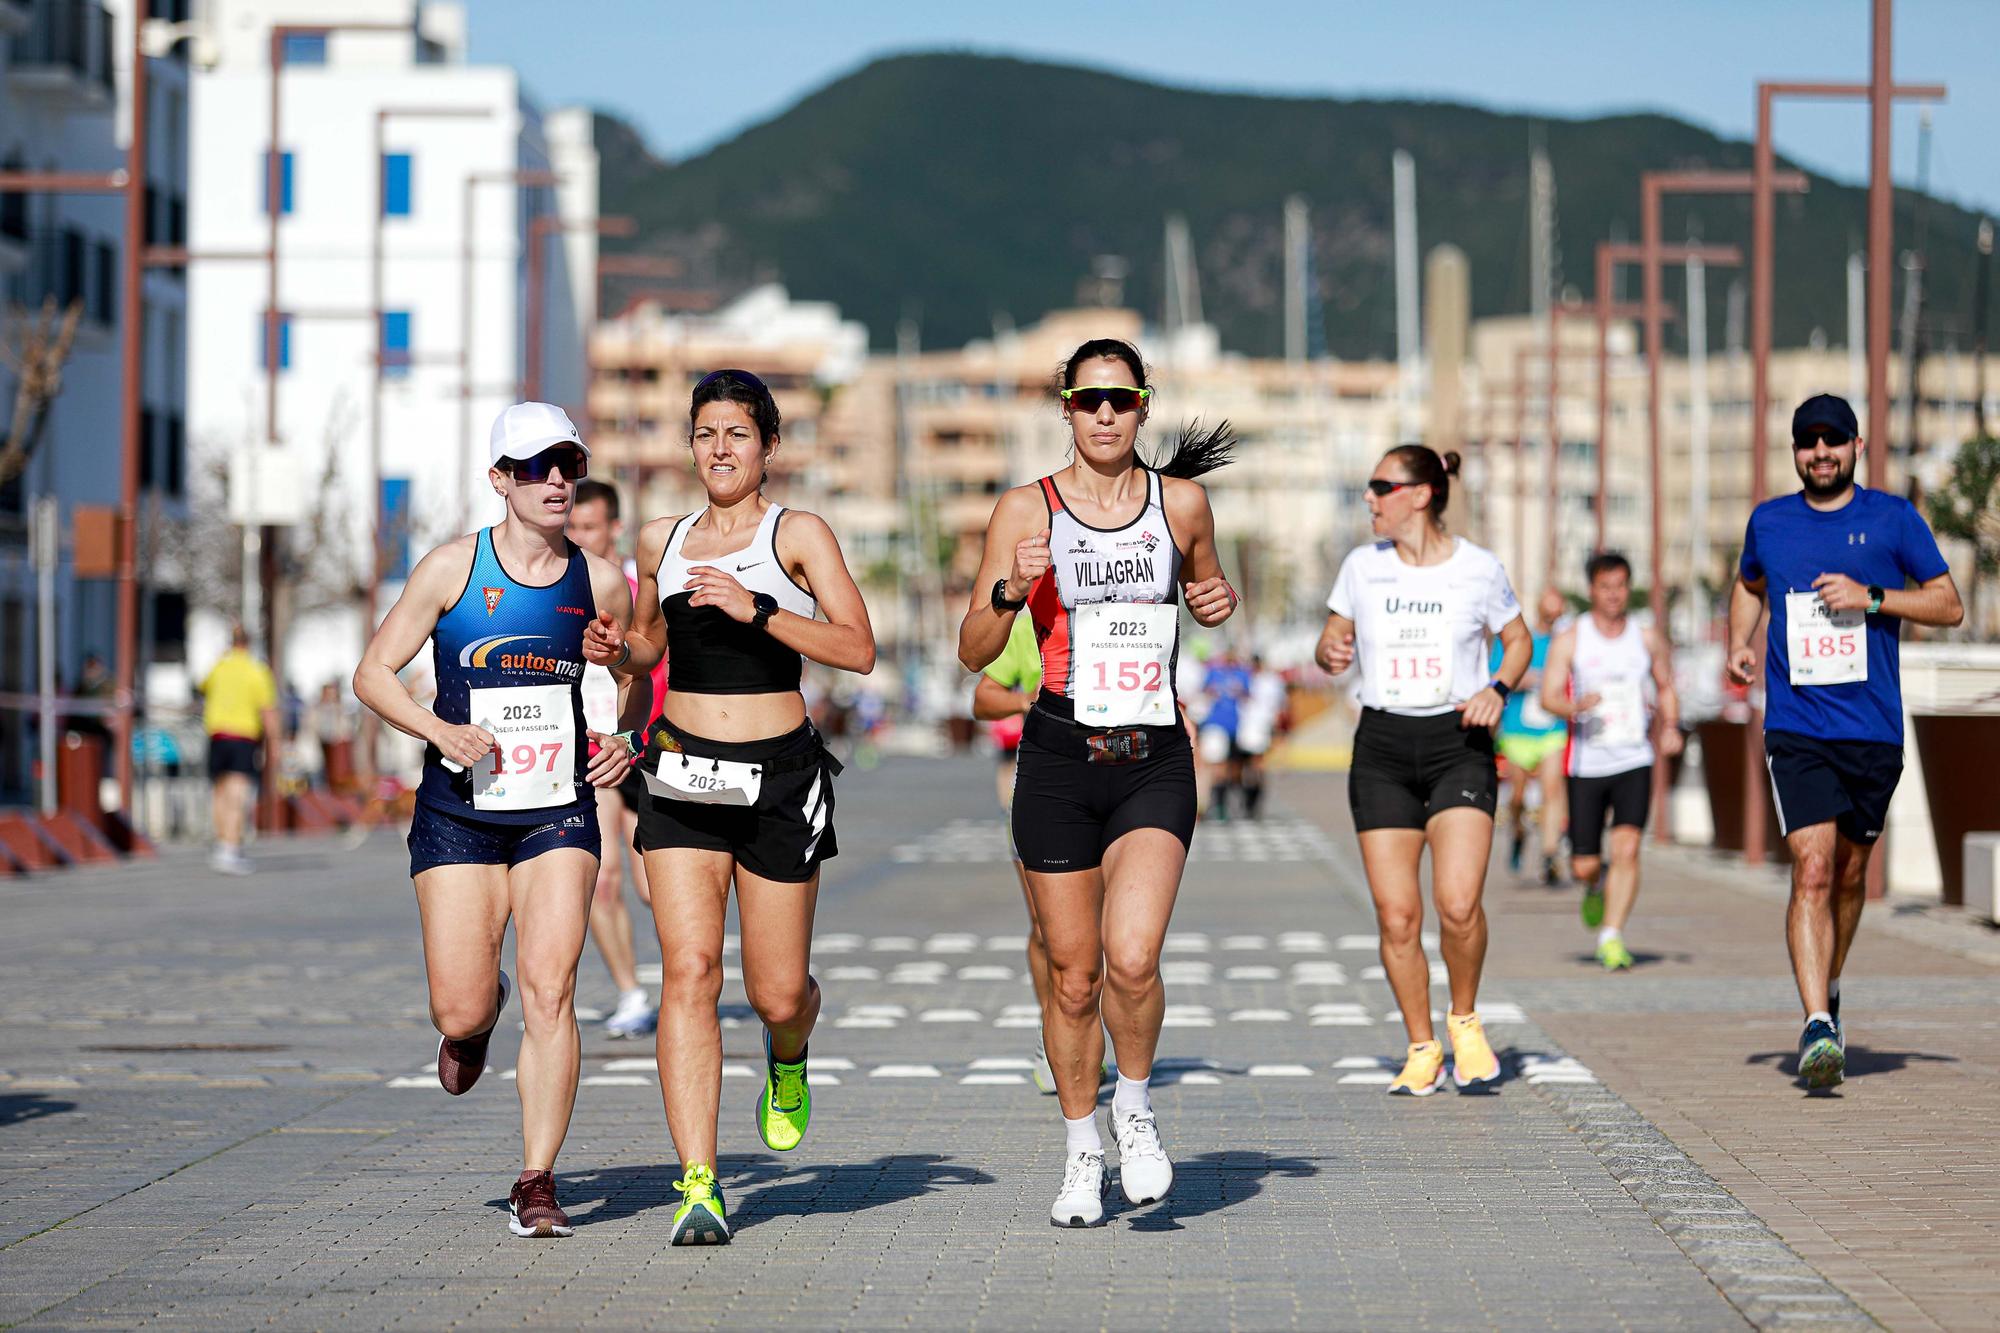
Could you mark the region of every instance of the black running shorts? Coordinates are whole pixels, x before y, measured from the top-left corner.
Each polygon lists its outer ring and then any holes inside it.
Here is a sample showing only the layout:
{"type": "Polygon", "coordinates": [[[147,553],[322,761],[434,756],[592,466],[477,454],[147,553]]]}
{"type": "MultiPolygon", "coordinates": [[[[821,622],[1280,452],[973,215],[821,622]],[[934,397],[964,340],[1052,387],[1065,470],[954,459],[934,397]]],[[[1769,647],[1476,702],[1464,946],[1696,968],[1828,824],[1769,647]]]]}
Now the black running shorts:
{"type": "Polygon", "coordinates": [[[1350,808],[1358,831],[1385,828],[1424,829],[1433,816],[1447,809],[1467,807],[1492,815],[1496,807],[1499,782],[1491,729],[1463,726],[1457,711],[1431,716],[1409,716],[1370,708],[1364,709],[1356,731],[1348,787],[1350,808]]]}
{"type": "Polygon", "coordinates": [[[1596,777],[1568,777],[1567,782],[1569,813],[1569,839],[1573,856],[1600,856],[1607,812],[1612,826],[1643,829],[1646,824],[1651,795],[1652,766],[1646,765],[1620,773],[1596,777]]]}
{"type": "Polygon", "coordinates": [[[1123,834],[1142,828],[1164,829],[1186,846],[1191,843],[1197,812],[1193,751],[1181,726],[1145,727],[1149,757],[1121,764],[1090,763],[1086,737],[1099,729],[1083,728],[1043,710],[1040,704],[1028,714],[1019,750],[1011,818],[1016,851],[1025,869],[1040,873],[1065,873],[1098,868],[1108,847],[1123,834]]]}
{"type": "Polygon", "coordinates": [[[220,734],[209,737],[208,758],[208,769],[211,780],[227,774],[239,774],[255,780],[262,771],[262,741],[220,734]]]}
{"type": "Polygon", "coordinates": [[[1903,768],[1903,748],[1889,743],[1846,740],[1830,743],[1794,732],[1766,731],[1764,744],[1781,834],[1834,820],[1841,835],[1858,844],[1874,844],[1886,825],[1888,809],[1903,768]]]}
{"type": "Polygon", "coordinates": [[[817,875],[821,863],[836,856],[833,779],[842,766],[830,755],[810,721],[786,735],[750,742],[719,742],[695,736],[656,720],[643,763],[652,768],[662,759],[661,735],[672,735],[685,755],[759,764],[764,770],[756,805],[749,807],[714,805],[659,797],[648,791],[640,803],[633,846],[642,851],[690,848],[730,853],[741,868],[760,878],[783,883],[804,883],[817,875]]]}

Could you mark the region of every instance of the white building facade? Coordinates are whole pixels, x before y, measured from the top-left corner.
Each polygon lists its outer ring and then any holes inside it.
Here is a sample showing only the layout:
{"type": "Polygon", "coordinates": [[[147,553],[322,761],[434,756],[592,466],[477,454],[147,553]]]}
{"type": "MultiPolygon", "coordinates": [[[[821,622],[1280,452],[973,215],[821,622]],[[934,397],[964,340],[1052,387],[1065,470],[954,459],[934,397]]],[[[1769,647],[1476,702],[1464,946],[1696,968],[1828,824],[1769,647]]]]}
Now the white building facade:
{"type": "MultiPolygon", "coordinates": [[[[101,570],[79,577],[72,535],[79,510],[114,510],[121,498],[123,409],[121,346],[123,320],[124,197],[120,193],[0,194],[0,338],[18,355],[31,323],[51,300],[59,311],[75,302],[82,312],[56,397],[49,403],[21,471],[0,487],[0,694],[30,694],[38,685],[37,583],[28,547],[28,516],[38,499],[54,499],[63,533],[55,579],[55,670],[61,688],[74,689],[88,656],[113,667],[116,644],[116,583],[101,570]]],[[[131,0],[0,0],[0,170],[103,175],[125,167],[131,123],[131,0]]],[[[185,420],[185,304],[183,275],[169,268],[147,272],[143,288],[139,623],[141,660],[175,663],[184,657],[185,600],[146,557],[164,528],[184,514],[188,477],[185,420]]],[[[188,68],[184,51],[149,62],[148,242],[164,247],[186,242],[188,68]]],[[[15,708],[0,705],[0,806],[29,800],[34,746],[33,720],[15,708]]],[[[9,433],[19,386],[11,360],[0,359],[0,438],[9,433]]],[[[155,0],[153,14],[169,22],[187,18],[187,0],[155,0]]]]}
{"type": "MultiPolygon", "coordinates": [[[[196,74],[193,105],[193,180],[189,446],[213,471],[236,459],[230,482],[241,496],[255,486],[275,517],[295,522],[284,537],[291,590],[282,671],[303,694],[350,674],[366,635],[364,604],[378,492],[386,517],[381,612],[390,605],[410,564],[432,545],[501,516],[485,479],[489,423],[521,391],[529,221],[561,213],[570,224],[547,240],[543,394],[581,396],[582,333],[592,310],[596,169],[587,116],[566,118],[552,136],[511,69],[466,64],[467,22],[461,5],[395,0],[209,0],[215,63],[196,74]],[[269,303],[267,151],[272,111],[274,28],[280,31],[276,411],[271,411],[265,316],[269,303]],[[592,247],[581,265],[564,253],[578,244],[592,247]]],[[[197,617],[197,655],[219,643],[228,607],[197,617]]]]}

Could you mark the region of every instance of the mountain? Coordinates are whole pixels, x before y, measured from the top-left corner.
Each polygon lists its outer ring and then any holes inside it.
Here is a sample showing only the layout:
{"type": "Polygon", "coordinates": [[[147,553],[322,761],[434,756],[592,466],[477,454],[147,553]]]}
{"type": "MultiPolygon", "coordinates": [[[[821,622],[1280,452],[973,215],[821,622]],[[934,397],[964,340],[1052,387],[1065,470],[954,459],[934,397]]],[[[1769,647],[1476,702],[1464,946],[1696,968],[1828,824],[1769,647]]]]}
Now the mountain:
{"type": "MultiPolygon", "coordinates": [[[[1021,324],[1070,303],[1098,255],[1128,260],[1125,302],[1156,318],[1162,306],[1164,216],[1185,214],[1193,238],[1204,312],[1231,350],[1272,355],[1282,343],[1282,201],[1297,192],[1310,202],[1313,267],[1328,350],[1349,359],[1394,353],[1390,153],[1402,147],[1416,159],[1420,250],[1451,241],[1469,255],[1474,316],[1523,311],[1527,305],[1527,183],[1530,137],[1540,134],[1555,171],[1560,269],[1566,285],[1590,296],[1597,238],[1638,238],[1638,178],[1643,169],[1749,169],[1751,148],[1658,113],[1555,120],[1439,102],[1279,97],[1178,89],[1081,68],[970,54],[913,54],[881,59],[814,92],[783,113],[685,162],[658,162],[625,130],[603,162],[603,210],[636,216],[640,234],[619,247],[674,256],[711,300],[756,280],[781,277],[797,298],[833,300],[886,347],[901,317],[917,318],[924,347],[953,346],[991,333],[997,315],[1021,324]]],[[[1777,344],[1845,340],[1845,258],[1865,234],[1865,190],[1813,175],[1809,195],[1778,198],[1777,344]]],[[[1931,199],[1927,325],[1937,341],[1969,326],[1974,213],[1931,199]]],[[[1747,198],[1668,198],[1662,235],[1749,246],[1747,198]]],[[[1898,191],[1898,244],[1910,243],[1919,196],[1898,191]]],[[[1719,274],[1712,289],[1712,345],[1722,346],[1727,306],[1719,274]]],[[[1638,273],[1626,269],[1620,291],[1637,294],[1638,273]]],[[[1665,292],[1677,300],[1679,274],[1669,273],[1665,292]]]]}

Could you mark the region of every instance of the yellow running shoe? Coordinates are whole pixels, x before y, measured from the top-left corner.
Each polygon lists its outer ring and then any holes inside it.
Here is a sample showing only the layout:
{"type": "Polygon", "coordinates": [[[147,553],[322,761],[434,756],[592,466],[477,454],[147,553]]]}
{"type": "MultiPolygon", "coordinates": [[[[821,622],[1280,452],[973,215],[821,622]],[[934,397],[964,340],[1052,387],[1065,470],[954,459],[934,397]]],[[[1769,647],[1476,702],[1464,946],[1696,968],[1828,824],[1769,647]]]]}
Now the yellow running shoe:
{"type": "Polygon", "coordinates": [[[767,1062],[767,1078],[757,1100],[756,1117],[758,1130],[767,1147],[777,1151],[791,1151],[799,1145],[805,1135],[811,1115],[811,1099],[804,1051],[796,1063],[778,1062],[771,1057],[770,1035],[766,1031],[764,1039],[767,1062]]]}
{"type": "Polygon", "coordinates": [[[1478,1014],[1447,1014],[1447,1027],[1451,1040],[1453,1056],[1452,1078],[1458,1088],[1485,1087],[1497,1082],[1501,1071],[1500,1064],[1485,1035],[1478,1014]]]}
{"type": "Polygon", "coordinates": [[[1421,1097],[1430,1095],[1440,1089],[1444,1082],[1444,1058],[1442,1044],[1433,1039],[1427,1042],[1410,1044],[1407,1048],[1405,1066],[1388,1087],[1389,1094],[1421,1097]]]}
{"type": "Polygon", "coordinates": [[[1596,958],[1607,971],[1614,971],[1632,968],[1635,959],[1620,937],[1612,937],[1599,943],[1596,949],[1596,958]]]}
{"type": "Polygon", "coordinates": [[[723,1196],[712,1169],[704,1164],[690,1162],[685,1165],[685,1178],[673,1182],[673,1188],[682,1194],[684,1200],[674,1215],[669,1242],[674,1245],[727,1244],[731,1239],[723,1196]]]}

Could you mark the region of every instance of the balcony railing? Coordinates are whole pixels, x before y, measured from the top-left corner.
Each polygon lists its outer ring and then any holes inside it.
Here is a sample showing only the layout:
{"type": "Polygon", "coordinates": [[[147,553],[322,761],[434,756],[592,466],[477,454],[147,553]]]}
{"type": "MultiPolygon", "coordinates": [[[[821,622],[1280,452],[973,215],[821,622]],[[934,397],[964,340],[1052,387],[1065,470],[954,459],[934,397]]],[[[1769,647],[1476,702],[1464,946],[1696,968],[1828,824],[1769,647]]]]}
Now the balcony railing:
{"type": "Polygon", "coordinates": [[[22,91],[77,92],[93,100],[107,100],[112,96],[114,76],[112,53],[113,22],[103,5],[93,0],[33,0],[33,15],[26,32],[11,40],[10,62],[15,72],[15,83],[22,91]]]}

